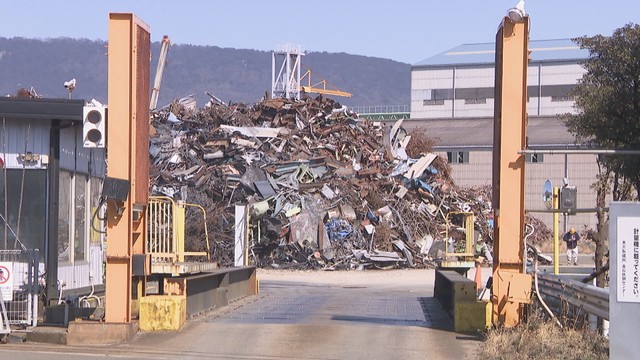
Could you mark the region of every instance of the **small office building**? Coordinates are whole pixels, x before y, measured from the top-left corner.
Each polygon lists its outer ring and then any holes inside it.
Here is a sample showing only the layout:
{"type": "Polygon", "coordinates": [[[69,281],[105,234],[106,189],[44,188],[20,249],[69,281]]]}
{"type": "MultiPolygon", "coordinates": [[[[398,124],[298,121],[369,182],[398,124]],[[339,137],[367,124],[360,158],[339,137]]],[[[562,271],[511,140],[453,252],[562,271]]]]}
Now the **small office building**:
{"type": "Polygon", "coordinates": [[[26,249],[37,249],[39,253],[38,265],[40,273],[36,283],[45,284],[49,300],[56,299],[60,296],[53,296],[60,290],[69,291],[95,288],[104,284],[104,272],[103,268],[104,246],[101,224],[95,213],[99,206],[101,185],[106,173],[105,148],[84,148],[83,143],[83,116],[84,100],[0,97],[0,263],[11,264],[13,273],[12,286],[16,292],[25,281],[28,272],[20,266],[19,252],[26,249]]]}

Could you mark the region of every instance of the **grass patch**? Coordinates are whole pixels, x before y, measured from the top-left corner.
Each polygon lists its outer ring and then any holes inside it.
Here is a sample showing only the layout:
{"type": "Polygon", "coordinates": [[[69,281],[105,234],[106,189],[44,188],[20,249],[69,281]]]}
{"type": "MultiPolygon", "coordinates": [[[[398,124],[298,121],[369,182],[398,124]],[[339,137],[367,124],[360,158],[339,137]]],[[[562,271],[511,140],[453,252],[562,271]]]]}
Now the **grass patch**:
{"type": "Polygon", "coordinates": [[[593,331],[567,327],[561,328],[551,320],[547,319],[539,310],[528,316],[528,320],[513,328],[498,328],[489,330],[485,335],[485,340],[480,347],[480,359],[508,359],[512,360],[529,359],[597,360],[609,358],[609,340],[593,331]]]}

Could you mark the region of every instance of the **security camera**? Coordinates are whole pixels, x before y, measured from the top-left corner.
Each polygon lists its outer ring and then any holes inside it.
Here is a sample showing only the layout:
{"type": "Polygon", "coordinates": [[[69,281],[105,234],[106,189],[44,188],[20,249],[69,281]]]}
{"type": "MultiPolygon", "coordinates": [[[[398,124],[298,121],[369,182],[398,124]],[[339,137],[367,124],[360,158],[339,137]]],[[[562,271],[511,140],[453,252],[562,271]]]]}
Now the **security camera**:
{"type": "Polygon", "coordinates": [[[565,186],[566,188],[569,184],[569,179],[565,177],[562,180],[564,188],[565,186]]]}
{"type": "Polygon", "coordinates": [[[510,20],[515,23],[518,22],[522,21],[523,18],[527,15],[525,9],[525,4],[524,0],[520,0],[516,6],[508,10],[507,15],[510,20]]]}
{"type": "Polygon", "coordinates": [[[68,81],[64,82],[64,87],[71,91],[76,87],[76,80],[75,78],[68,81]]]}

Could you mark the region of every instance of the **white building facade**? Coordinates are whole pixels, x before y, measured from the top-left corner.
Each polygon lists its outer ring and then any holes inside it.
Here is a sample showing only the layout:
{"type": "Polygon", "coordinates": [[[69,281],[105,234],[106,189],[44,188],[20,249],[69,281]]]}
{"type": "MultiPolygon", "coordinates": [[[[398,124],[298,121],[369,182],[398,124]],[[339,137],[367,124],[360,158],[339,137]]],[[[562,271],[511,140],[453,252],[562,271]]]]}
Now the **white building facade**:
{"type": "MultiPolygon", "coordinates": [[[[413,65],[411,77],[411,120],[427,131],[429,136],[439,141],[435,149],[441,156],[447,156],[452,167],[452,175],[456,184],[462,186],[476,186],[491,185],[492,167],[494,99],[495,43],[462,45],[413,65]]],[[[576,148],[575,140],[558,117],[561,113],[575,113],[574,103],[569,91],[578,84],[585,71],[581,64],[589,55],[587,50],[583,50],[569,39],[557,40],[529,41],[530,57],[527,79],[527,110],[528,118],[527,135],[529,148],[554,149],[558,150],[576,148]]],[[[542,194],[544,183],[549,179],[554,186],[562,186],[562,178],[568,178],[570,186],[576,186],[578,190],[578,209],[595,208],[595,194],[590,186],[596,181],[597,168],[595,155],[538,154],[526,156],[525,206],[528,211],[544,209],[542,194]]],[[[594,228],[596,223],[595,214],[585,213],[567,217],[564,227],[580,229],[584,226],[594,228]]],[[[534,215],[552,227],[552,214],[536,213],[534,215]]]]}

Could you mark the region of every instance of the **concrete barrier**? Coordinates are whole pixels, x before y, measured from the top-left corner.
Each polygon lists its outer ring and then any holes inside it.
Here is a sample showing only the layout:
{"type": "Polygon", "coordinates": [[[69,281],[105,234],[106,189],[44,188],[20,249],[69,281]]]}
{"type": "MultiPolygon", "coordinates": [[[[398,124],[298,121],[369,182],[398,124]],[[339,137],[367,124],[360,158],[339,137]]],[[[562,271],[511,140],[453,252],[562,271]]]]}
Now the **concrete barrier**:
{"type": "Polygon", "coordinates": [[[476,287],[475,282],[453,270],[436,270],[434,289],[434,296],[438,301],[446,312],[453,318],[454,314],[455,304],[461,302],[472,302],[476,300],[476,287]]]}
{"type": "Polygon", "coordinates": [[[454,303],[454,331],[459,332],[467,332],[482,331],[488,329],[492,324],[492,306],[491,302],[485,301],[463,301],[454,303]]]}
{"type": "Polygon", "coordinates": [[[175,295],[186,296],[186,314],[187,318],[193,317],[222,306],[226,306],[229,302],[246,296],[254,295],[258,293],[258,284],[255,266],[246,267],[226,268],[198,274],[181,277],[167,278],[164,279],[163,290],[163,295],[175,295]]]}
{"type": "Polygon", "coordinates": [[[454,324],[454,331],[459,332],[470,332],[487,329],[491,326],[492,316],[492,303],[485,301],[476,301],[476,283],[470,279],[453,270],[436,270],[434,289],[434,296],[453,320],[454,324]]]}
{"type": "Polygon", "coordinates": [[[150,296],[146,296],[140,299],[139,327],[141,331],[176,331],[180,330],[186,321],[186,306],[187,300],[185,296],[159,295],[154,295],[150,296]]]}

